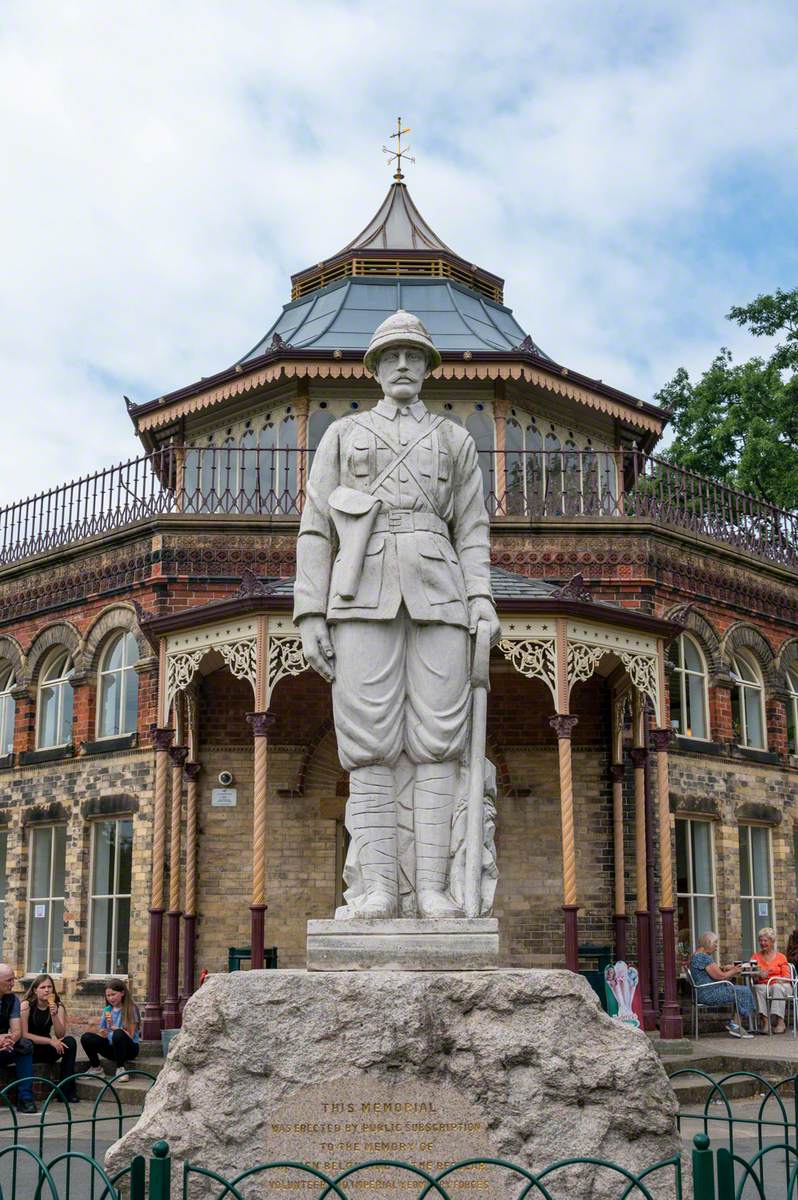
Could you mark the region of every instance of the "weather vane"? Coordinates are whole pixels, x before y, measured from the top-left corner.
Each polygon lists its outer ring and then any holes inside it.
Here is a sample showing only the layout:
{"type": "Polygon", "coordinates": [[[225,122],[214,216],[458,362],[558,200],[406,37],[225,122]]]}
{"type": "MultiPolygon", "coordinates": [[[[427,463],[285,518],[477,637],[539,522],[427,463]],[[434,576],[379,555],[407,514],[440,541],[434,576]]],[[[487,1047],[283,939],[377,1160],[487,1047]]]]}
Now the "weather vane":
{"type": "Polygon", "coordinates": [[[397,131],[391,135],[391,139],[396,139],[396,151],[384,145],[382,151],[388,155],[389,164],[395,161],[396,165],[396,170],[393,177],[396,181],[402,181],[404,177],[401,169],[402,165],[402,159],[405,158],[411,163],[415,163],[415,157],[409,156],[408,151],[410,147],[402,148],[401,137],[411,131],[409,127],[402,128],[402,117],[397,117],[397,131]]]}

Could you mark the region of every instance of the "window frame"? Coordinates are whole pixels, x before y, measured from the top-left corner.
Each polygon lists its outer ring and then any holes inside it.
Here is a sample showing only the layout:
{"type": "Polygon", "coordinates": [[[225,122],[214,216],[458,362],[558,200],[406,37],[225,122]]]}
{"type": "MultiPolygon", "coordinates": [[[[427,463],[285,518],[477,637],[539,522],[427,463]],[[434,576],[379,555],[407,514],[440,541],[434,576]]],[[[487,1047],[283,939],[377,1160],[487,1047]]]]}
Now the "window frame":
{"type": "Polygon", "coordinates": [[[56,646],[45,658],[38,673],[36,713],[36,750],[60,749],[71,744],[72,738],[72,726],[74,722],[74,692],[73,696],[73,710],[68,735],[65,740],[46,745],[42,744],[42,724],[43,716],[42,693],[45,687],[58,688],[57,717],[56,721],[57,731],[60,733],[63,722],[64,687],[72,688],[70,673],[74,671],[74,662],[72,653],[65,645],[56,646]],[[55,662],[61,655],[65,655],[65,669],[57,678],[50,680],[44,678],[50,664],[55,662]]]}
{"type": "Polygon", "coordinates": [[[14,733],[16,706],[16,702],[12,694],[13,689],[16,685],[16,674],[13,663],[4,658],[0,663],[0,678],[7,671],[0,688],[0,758],[14,752],[14,733]],[[9,748],[5,749],[8,732],[6,725],[9,710],[11,715],[10,720],[10,729],[11,739],[9,748]]]}
{"type": "Polygon", "coordinates": [[[130,672],[135,673],[135,662],[108,670],[104,670],[104,665],[117,641],[121,638],[125,647],[130,636],[136,644],[136,662],[139,657],[138,646],[134,634],[128,629],[121,628],[108,637],[100,658],[97,674],[97,698],[95,720],[95,735],[97,741],[127,736],[138,731],[138,679],[136,679],[137,702],[136,711],[136,721],[132,729],[121,729],[117,732],[104,733],[100,730],[103,712],[103,690],[105,678],[112,675],[119,675],[123,677],[121,683],[116,715],[120,718],[119,723],[121,727],[121,717],[125,711],[125,704],[127,681],[124,677],[130,672]]]}
{"type": "MultiPolygon", "coordinates": [[[[682,717],[685,723],[688,710],[687,697],[687,676],[700,677],[703,683],[702,690],[706,736],[702,737],[679,729],[674,731],[681,737],[689,738],[697,742],[708,742],[712,741],[710,717],[707,661],[702,648],[696,637],[688,632],[684,632],[675,639],[673,644],[678,646],[679,665],[671,664],[671,674],[678,677],[679,694],[682,717]],[[689,639],[698,654],[703,670],[697,672],[685,666],[684,643],[685,637],[689,639]]],[[[673,722],[668,714],[673,729],[673,722]]]]}
{"type": "Polygon", "coordinates": [[[66,838],[67,828],[65,822],[55,822],[51,824],[34,824],[30,827],[28,839],[28,866],[25,953],[26,974],[37,974],[45,972],[60,978],[63,974],[63,927],[62,931],[60,969],[56,970],[49,958],[52,941],[52,923],[53,903],[60,901],[66,907],[66,838]],[[34,860],[33,847],[35,837],[45,832],[49,833],[50,841],[48,884],[48,896],[33,896],[31,892],[33,877],[32,869],[34,860]],[[44,903],[48,904],[47,921],[47,961],[43,967],[34,967],[30,965],[31,943],[31,930],[33,918],[33,906],[37,903],[44,903]],[[60,828],[64,829],[64,894],[59,896],[53,895],[53,872],[56,840],[54,831],[60,828]]]}
{"type": "Polygon", "coordinates": [[[755,911],[756,901],[767,900],[770,905],[770,916],[766,923],[776,930],[777,919],[775,900],[773,857],[773,839],[771,826],[757,822],[739,822],[738,827],[738,853],[742,854],[742,831],[746,830],[746,839],[748,859],[748,873],[751,890],[751,895],[743,895],[742,880],[740,880],[739,895],[741,910],[741,938],[743,934],[744,926],[742,910],[744,902],[751,906],[753,945],[749,948],[742,946],[742,953],[756,950],[757,927],[765,918],[758,918],[755,911]],[[764,829],[767,835],[768,855],[768,870],[770,894],[754,893],[754,877],[752,853],[752,837],[750,831],[754,829],[764,829]]]}
{"type": "Polygon", "coordinates": [[[788,753],[793,756],[798,756],[798,668],[795,664],[784,669],[788,692],[787,711],[787,723],[788,753]],[[790,712],[792,716],[792,723],[790,719],[790,712]]]}
{"type": "Polygon", "coordinates": [[[764,677],[759,663],[753,654],[743,648],[732,652],[732,676],[735,689],[738,694],[738,703],[740,711],[742,740],[735,743],[739,748],[764,751],[768,750],[768,736],[766,714],[764,677]],[[746,690],[757,693],[762,733],[762,745],[751,745],[748,733],[748,719],[746,709],[746,690]],[[747,665],[755,677],[756,682],[744,680],[738,666],[738,660],[747,665]]]}
{"type": "MultiPolygon", "coordinates": [[[[118,901],[127,898],[130,902],[130,915],[132,919],[132,852],[133,818],[132,814],[117,814],[119,815],[99,818],[91,821],[91,837],[89,863],[88,911],[86,948],[87,958],[87,967],[86,978],[95,979],[107,979],[110,975],[127,980],[129,972],[121,972],[116,970],[96,972],[92,970],[92,944],[94,928],[94,920],[95,900],[111,900],[111,957],[112,961],[116,958],[117,944],[117,923],[118,901]],[[114,891],[110,893],[96,893],[94,877],[97,831],[99,827],[105,824],[113,824],[118,827],[121,822],[129,822],[131,826],[131,892],[122,894],[118,890],[119,874],[118,833],[114,835],[114,891]]],[[[128,961],[130,952],[130,939],[128,945],[128,961]]]]}
{"type": "MultiPolygon", "coordinates": [[[[675,819],[675,826],[682,822],[687,826],[686,837],[689,892],[681,892],[678,888],[678,871],[676,875],[676,884],[677,914],[679,898],[688,901],[690,917],[690,930],[692,938],[691,954],[697,943],[697,939],[704,930],[698,930],[696,922],[695,899],[710,899],[713,918],[708,929],[717,930],[717,876],[715,866],[715,845],[714,820],[688,815],[678,815],[675,819]],[[709,894],[695,891],[695,878],[692,829],[694,823],[709,826],[709,867],[713,891],[709,894]]],[[[673,835],[677,837],[676,827],[673,835]]]]}

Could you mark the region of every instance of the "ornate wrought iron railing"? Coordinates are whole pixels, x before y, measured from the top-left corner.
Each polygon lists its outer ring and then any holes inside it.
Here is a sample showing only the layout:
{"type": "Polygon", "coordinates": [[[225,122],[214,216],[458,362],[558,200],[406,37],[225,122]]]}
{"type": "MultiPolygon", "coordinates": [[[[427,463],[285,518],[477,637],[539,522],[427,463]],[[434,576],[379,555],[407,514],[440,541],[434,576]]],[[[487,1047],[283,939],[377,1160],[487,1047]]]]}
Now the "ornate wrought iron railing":
{"type": "MultiPolygon", "coordinates": [[[[640,452],[565,449],[551,451],[479,451],[487,507],[492,520],[645,520],[715,539],[767,560],[798,567],[798,515],[640,452]]],[[[276,518],[297,517],[302,511],[313,450],[237,447],[168,447],[60,486],[0,509],[0,564],[13,562],[164,514],[233,515],[276,518]]]]}

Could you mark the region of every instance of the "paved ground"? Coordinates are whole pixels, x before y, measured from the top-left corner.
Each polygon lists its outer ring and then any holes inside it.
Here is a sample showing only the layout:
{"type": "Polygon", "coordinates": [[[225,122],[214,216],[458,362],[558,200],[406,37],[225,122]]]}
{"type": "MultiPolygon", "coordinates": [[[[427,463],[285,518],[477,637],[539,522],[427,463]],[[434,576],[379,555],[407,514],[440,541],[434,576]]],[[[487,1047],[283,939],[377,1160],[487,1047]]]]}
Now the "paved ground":
{"type": "MultiPolygon", "coordinates": [[[[733,1152],[743,1158],[750,1161],[763,1146],[776,1146],[785,1140],[777,1123],[763,1131],[761,1144],[755,1124],[747,1127],[737,1122],[734,1132],[733,1152]]],[[[766,1200],[785,1200],[787,1193],[787,1178],[785,1167],[789,1157],[790,1169],[794,1169],[798,1158],[794,1155],[785,1156],[783,1152],[774,1150],[766,1155],[763,1161],[766,1200]]],[[[759,1116],[760,1098],[736,1101],[731,1105],[733,1116],[739,1121],[746,1119],[753,1121],[759,1116]]],[[[704,1121],[687,1118],[682,1119],[682,1133],[685,1152],[691,1153],[694,1134],[705,1132],[704,1121]]],[[[708,1133],[714,1146],[730,1148],[726,1122],[709,1120],[708,1133]]],[[[749,1179],[744,1194],[744,1200],[759,1198],[757,1183],[749,1179]]],[[[719,1116],[725,1111],[720,1103],[711,1106],[712,1115],[719,1116]]],[[[761,1115],[778,1117],[771,1109],[761,1115]]],[[[794,1192],[789,1200],[798,1200],[798,1193],[794,1192]]],[[[736,1176],[738,1181],[743,1177],[739,1169],[736,1176]]],[[[791,1101],[787,1101],[787,1110],[790,1114],[791,1101]]]]}
{"type": "MultiPolygon", "coordinates": [[[[788,1064],[795,1064],[795,1071],[798,1071],[798,1040],[789,1032],[783,1035],[757,1035],[750,1039],[737,1039],[725,1034],[717,1036],[702,1036],[697,1040],[691,1039],[694,1049],[692,1057],[717,1054],[732,1055],[742,1058],[763,1058],[783,1060],[788,1064]]],[[[689,1062],[690,1056],[686,1056],[685,1062],[689,1062]]],[[[788,1068],[784,1075],[792,1073],[788,1068]]]]}
{"type": "MultiPolygon", "coordinates": [[[[102,1163],[106,1151],[118,1137],[118,1120],[103,1122],[96,1125],[96,1135],[92,1143],[90,1123],[80,1124],[80,1117],[89,1118],[93,1105],[84,1101],[73,1108],[73,1129],[69,1146],[64,1120],[64,1109],[59,1104],[57,1114],[48,1110],[46,1123],[42,1131],[40,1117],[19,1115],[21,1134],[18,1142],[39,1154],[47,1162],[68,1149],[92,1156],[102,1163]]],[[[34,1195],[35,1187],[38,1178],[34,1161],[27,1155],[5,1154],[0,1161],[0,1196],[11,1196],[12,1163],[15,1156],[18,1162],[18,1175],[16,1193],[18,1200],[26,1200],[34,1195]]],[[[92,1190],[90,1182],[91,1173],[85,1163],[73,1162],[71,1168],[70,1196],[85,1200],[101,1195],[102,1185],[92,1190]]],[[[123,1108],[123,1129],[128,1130],[138,1117],[140,1108],[123,1108]]],[[[64,1186],[66,1164],[56,1167],[53,1173],[57,1185],[64,1186]]],[[[9,1135],[0,1129],[0,1149],[10,1144],[9,1135]]],[[[45,1189],[42,1200],[50,1200],[45,1189]]],[[[101,1177],[94,1175],[97,1183],[101,1177]]]]}

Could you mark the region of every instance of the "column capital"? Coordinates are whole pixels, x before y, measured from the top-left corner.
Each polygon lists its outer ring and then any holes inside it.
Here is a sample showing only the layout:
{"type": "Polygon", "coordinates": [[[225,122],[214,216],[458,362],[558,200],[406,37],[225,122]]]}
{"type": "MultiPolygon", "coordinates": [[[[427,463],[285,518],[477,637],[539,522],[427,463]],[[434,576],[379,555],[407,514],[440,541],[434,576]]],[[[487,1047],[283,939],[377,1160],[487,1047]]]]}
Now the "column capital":
{"type": "Polygon", "coordinates": [[[650,731],[650,738],[654,749],[657,753],[667,751],[674,740],[673,730],[670,728],[655,728],[650,731]]]}
{"type": "Polygon", "coordinates": [[[610,764],[609,771],[609,776],[612,783],[622,782],[625,774],[625,768],[623,763],[610,764]]]}
{"type": "Polygon", "coordinates": [[[574,728],[578,722],[578,716],[570,714],[557,714],[549,718],[549,723],[556,735],[558,739],[570,739],[574,728]]]}
{"type": "Polygon", "coordinates": [[[150,729],[156,750],[163,751],[168,751],[170,747],[175,734],[175,729],[166,727],[159,727],[152,725],[150,729]]]}
{"type": "Polygon", "coordinates": [[[184,765],[184,776],[189,781],[194,781],[198,778],[203,765],[198,762],[186,762],[184,765]]]}
{"type": "Polygon", "coordinates": [[[648,751],[646,747],[632,747],[630,750],[630,756],[636,770],[645,768],[648,757],[648,751]]]}
{"type": "Polygon", "coordinates": [[[188,756],[189,751],[187,746],[172,746],[169,750],[170,756],[175,766],[182,767],[188,756]]]}
{"type": "Polygon", "coordinates": [[[254,738],[266,737],[270,729],[276,721],[276,714],[269,711],[247,713],[246,718],[252,728],[254,738]]]}

